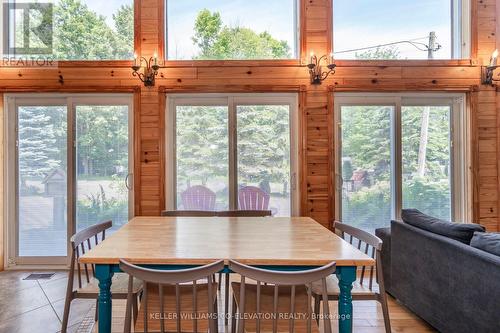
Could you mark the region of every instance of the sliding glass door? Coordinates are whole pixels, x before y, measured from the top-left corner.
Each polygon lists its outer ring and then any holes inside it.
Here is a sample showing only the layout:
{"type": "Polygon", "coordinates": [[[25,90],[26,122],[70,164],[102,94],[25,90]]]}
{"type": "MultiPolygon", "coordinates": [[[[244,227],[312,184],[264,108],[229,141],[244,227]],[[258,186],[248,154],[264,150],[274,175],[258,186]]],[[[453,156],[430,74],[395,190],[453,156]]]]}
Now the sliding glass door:
{"type": "Polygon", "coordinates": [[[168,100],[166,125],[167,131],[167,208],[185,210],[270,210],[274,216],[291,216],[298,207],[297,201],[296,184],[297,143],[296,136],[297,96],[292,94],[200,94],[198,95],[169,95],[168,100]]]}
{"type": "Polygon", "coordinates": [[[375,228],[383,226],[390,221],[392,214],[393,188],[391,150],[393,144],[392,137],[392,121],[395,108],[393,105],[342,105],[340,109],[341,125],[341,152],[340,176],[342,181],[341,202],[342,221],[351,225],[373,232],[375,228]]]}
{"type": "Polygon", "coordinates": [[[115,229],[126,222],[131,212],[131,156],[130,152],[131,138],[130,114],[132,110],[131,97],[126,95],[113,96],[95,95],[34,95],[21,94],[7,96],[8,116],[8,191],[17,195],[8,198],[9,230],[9,264],[40,264],[65,263],[68,255],[68,240],[76,231],[105,220],[112,220],[115,229]]]}
{"type": "Polygon", "coordinates": [[[467,176],[466,134],[467,121],[463,109],[463,96],[459,94],[346,94],[335,94],[336,134],[337,159],[336,166],[337,182],[336,217],[344,222],[373,233],[376,228],[389,226],[391,219],[400,218],[401,208],[414,208],[436,217],[448,220],[464,221],[468,204],[466,196],[467,176]]]}
{"type": "Polygon", "coordinates": [[[131,141],[129,135],[129,105],[87,105],[75,105],[76,124],[75,128],[76,148],[76,212],[77,232],[100,221],[112,220],[114,230],[125,224],[129,217],[129,198],[131,186],[129,152],[131,141]]]}
{"type": "Polygon", "coordinates": [[[67,108],[65,104],[56,102],[51,105],[19,105],[17,109],[17,137],[15,143],[17,147],[17,175],[18,255],[22,257],[45,256],[59,256],[63,257],[67,255],[67,148],[67,108]]]}

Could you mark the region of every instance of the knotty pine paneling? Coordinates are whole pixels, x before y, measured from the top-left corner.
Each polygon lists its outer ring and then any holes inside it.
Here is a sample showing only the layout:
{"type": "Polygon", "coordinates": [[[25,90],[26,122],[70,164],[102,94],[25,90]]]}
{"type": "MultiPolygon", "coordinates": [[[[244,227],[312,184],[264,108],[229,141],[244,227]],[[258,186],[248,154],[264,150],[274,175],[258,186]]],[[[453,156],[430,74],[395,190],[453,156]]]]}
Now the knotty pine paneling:
{"type": "MultiPolygon", "coordinates": [[[[471,60],[427,61],[339,61],[336,74],[319,86],[310,86],[306,68],[297,61],[239,61],[191,62],[173,61],[160,71],[156,87],[150,88],[143,87],[130,71],[131,62],[123,61],[88,62],[61,62],[56,68],[12,68],[0,67],[0,92],[27,91],[73,91],[77,92],[122,91],[135,87],[134,145],[135,175],[134,179],[136,215],[158,215],[165,205],[164,120],[164,92],[235,92],[296,91],[300,97],[300,186],[302,215],[308,215],[327,226],[334,215],[333,136],[333,91],[470,91],[473,128],[472,148],[474,156],[474,221],[485,224],[489,230],[499,230],[499,192],[500,169],[498,163],[500,144],[500,116],[500,97],[495,88],[482,86],[480,82],[480,66],[488,61],[490,54],[499,42],[499,25],[497,19],[500,0],[472,0],[473,14],[473,56],[471,60]]],[[[301,52],[304,63],[310,51],[320,54],[330,53],[332,45],[332,0],[301,0],[301,52]]],[[[164,19],[162,0],[136,0],[135,47],[138,53],[147,57],[156,52],[161,56],[163,52],[164,19]]]]}

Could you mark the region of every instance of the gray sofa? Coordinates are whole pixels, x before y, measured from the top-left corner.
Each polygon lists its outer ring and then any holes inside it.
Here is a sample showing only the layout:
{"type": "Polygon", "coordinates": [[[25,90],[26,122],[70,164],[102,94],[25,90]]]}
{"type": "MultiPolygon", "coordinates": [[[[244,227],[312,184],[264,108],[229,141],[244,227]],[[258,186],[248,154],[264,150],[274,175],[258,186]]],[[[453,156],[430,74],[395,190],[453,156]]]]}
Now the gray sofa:
{"type": "Polygon", "coordinates": [[[439,331],[457,333],[463,332],[500,333],[500,257],[472,247],[456,240],[398,221],[391,221],[391,228],[378,229],[376,233],[384,242],[382,254],[383,258],[384,279],[387,291],[399,301],[439,331]]]}

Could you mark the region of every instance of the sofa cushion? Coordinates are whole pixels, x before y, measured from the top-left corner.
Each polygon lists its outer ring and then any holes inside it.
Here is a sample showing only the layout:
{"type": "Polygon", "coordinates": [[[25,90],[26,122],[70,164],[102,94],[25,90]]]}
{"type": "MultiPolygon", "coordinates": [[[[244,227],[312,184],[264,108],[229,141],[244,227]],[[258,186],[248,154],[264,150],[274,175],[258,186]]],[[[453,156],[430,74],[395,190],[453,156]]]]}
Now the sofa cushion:
{"type": "Polygon", "coordinates": [[[495,255],[500,256],[500,233],[495,233],[475,232],[471,241],[470,244],[473,247],[495,255]]]}
{"type": "Polygon", "coordinates": [[[435,233],[461,242],[465,244],[469,244],[475,232],[483,232],[486,230],[483,226],[476,224],[455,223],[442,220],[425,214],[416,209],[402,209],[402,217],[403,221],[415,227],[435,233]]]}

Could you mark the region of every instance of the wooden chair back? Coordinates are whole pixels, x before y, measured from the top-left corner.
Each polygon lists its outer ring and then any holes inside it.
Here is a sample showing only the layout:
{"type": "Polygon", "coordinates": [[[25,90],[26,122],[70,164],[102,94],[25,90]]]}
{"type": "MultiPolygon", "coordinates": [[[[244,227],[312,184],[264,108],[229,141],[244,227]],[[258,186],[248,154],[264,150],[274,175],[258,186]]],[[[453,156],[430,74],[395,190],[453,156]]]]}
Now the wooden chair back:
{"type": "Polygon", "coordinates": [[[161,216],[168,217],[213,217],[218,216],[216,211],[191,210],[176,210],[168,211],[170,210],[165,210],[161,212],[161,216]]]}
{"type": "Polygon", "coordinates": [[[216,194],[212,191],[206,187],[201,185],[197,185],[188,188],[183,192],[181,194],[183,209],[188,210],[198,210],[211,211],[215,210],[216,194]]]}
{"type": "Polygon", "coordinates": [[[209,332],[216,332],[217,322],[217,314],[216,305],[213,301],[217,292],[217,288],[213,278],[214,274],[224,268],[224,261],[220,260],[204,266],[189,269],[177,270],[157,270],[140,267],[132,264],[122,259],[119,265],[122,271],[129,274],[128,295],[127,300],[124,332],[129,333],[131,328],[132,299],[133,295],[133,277],[142,280],[144,285],[141,303],[144,309],[144,332],[148,332],[148,297],[148,285],[152,284],[158,286],[160,305],[160,333],[166,332],[166,327],[164,289],[169,286],[175,286],[176,332],[182,332],[181,298],[180,293],[181,284],[192,283],[192,302],[193,308],[188,310],[195,315],[192,316],[194,332],[198,332],[198,320],[202,320],[196,315],[198,312],[197,281],[202,280],[207,281],[208,285],[208,310],[209,332]]]}
{"type": "Polygon", "coordinates": [[[242,210],[268,210],[269,206],[270,195],[259,188],[254,186],[246,186],[239,189],[238,196],[238,208],[242,210]]]}
{"type": "Polygon", "coordinates": [[[272,216],[272,212],[269,210],[233,210],[231,211],[220,211],[216,212],[217,216],[224,217],[267,217],[272,216]]]}
{"type": "MultiPolygon", "coordinates": [[[[78,279],[78,284],[79,288],[82,288],[82,272],[81,265],[79,262],[79,258],[87,252],[91,250],[93,246],[97,246],[99,242],[105,240],[106,236],[106,230],[112,227],[112,221],[107,221],[102,223],[91,226],[78,232],[71,237],[70,241],[72,249],[69,276],[68,275],[69,281],[68,288],[73,289],[73,285],[75,270],[75,265],[77,269],[78,279]]],[[[83,264],[87,283],[89,283],[91,277],[95,277],[95,269],[94,265],[90,265],[92,276],[89,273],[89,269],[88,264],[83,264]]]]}
{"type": "Polygon", "coordinates": [[[212,211],[190,210],[165,210],[161,212],[161,216],[172,217],[263,217],[272,216],[272,212],[269,210],[242,210],[220,211],[212,211]]]}
{"type": "MultiPolygon", "coordinates": [[[[312,328],[313,320],[311,304],[312,298],[312,283],[321,280],[323,287],[323,299],[326,305],[328,301],[326,278],[335,272],[336,266],[335,261],[329,264],[319,268],[303,271],[274,271],[257,268],[245,265],[236,261],[230,260],[229,266],[230,270],[241,275],[241,282],[239,294],[239,304],[237,304],[239,311],[237,332],[241,333],[245,332],[245,308],[246,278],[253,280],[257,282],[256,291],[256,328],[259,333],[261,329],[261,319],[259,315],[261,312],[261,288],[274,288],[272,321],[273,319],[273,332],[277,332],[278,318],[280,317],[278,312],[279,296],[279,290],[280,286],[290,286],[289,332],[294,332],[294,327],[296,318],[295,311],[296,287],[308,286],[307,291],[307,326],[307,333],[312,333],[312,328]]],[[[324,320],[324,333],[331,333],[332,331],[330,320],[324,320]]],[[[330,318],[329,307],[325,306],[323,309],[324,318],[330,318]]]]}
{"type": "Polygon", "coordinates": [[[382,240],[376,236],[365,231],[338,221],[334,221],[333,226],[334,230],[340,232],[340,236],[361,251],[372,258],[376,260],[376,265],[368,267],[364,266],[361,267],[361,274],[358,282],[362,285],[366,284],[365,274],[367,269],[369,270],[368,283],[369,289],[373,291],[373,285],[374,273],[374,269],[376,268],[378,277],[382,272],[382,267],[380,255],[381,255],[382,244],[382,240]]]}

